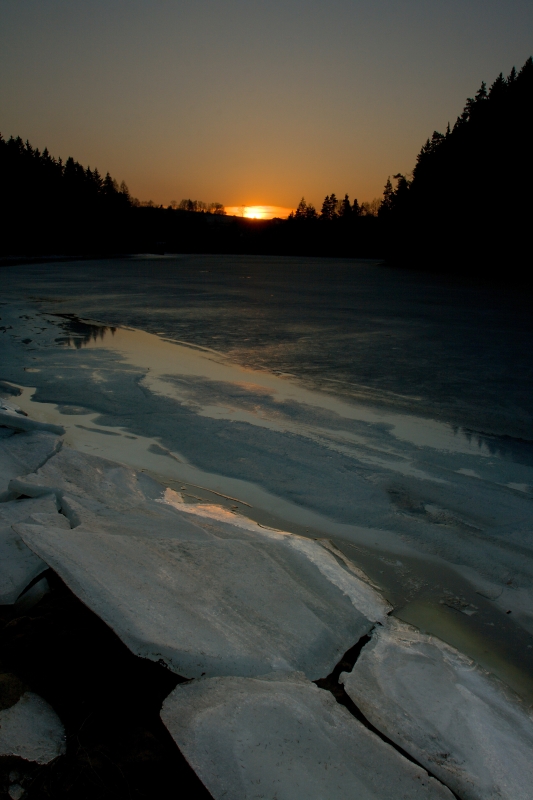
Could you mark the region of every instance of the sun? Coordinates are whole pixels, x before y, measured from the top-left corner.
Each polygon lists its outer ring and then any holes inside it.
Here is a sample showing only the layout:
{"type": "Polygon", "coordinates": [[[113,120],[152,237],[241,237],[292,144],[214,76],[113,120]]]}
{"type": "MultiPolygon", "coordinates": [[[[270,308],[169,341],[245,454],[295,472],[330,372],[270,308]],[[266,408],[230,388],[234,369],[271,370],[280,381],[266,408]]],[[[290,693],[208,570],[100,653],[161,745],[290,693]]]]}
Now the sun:
{"type": "Polygon", "coordinates": [[[260,219],[264,218],[265,214],[265,209],[260,206],[250,206],[245,208],[244,213],[244,218],[255,219],[260,219]]]}
{"type": "Polygon", "coordinates": [[[238,206],[226,206],[225,209],[228,215],[258,220],[269,220],[273,218],[286,218],[295,209],[269,205],[242,205],[238,206]]]}

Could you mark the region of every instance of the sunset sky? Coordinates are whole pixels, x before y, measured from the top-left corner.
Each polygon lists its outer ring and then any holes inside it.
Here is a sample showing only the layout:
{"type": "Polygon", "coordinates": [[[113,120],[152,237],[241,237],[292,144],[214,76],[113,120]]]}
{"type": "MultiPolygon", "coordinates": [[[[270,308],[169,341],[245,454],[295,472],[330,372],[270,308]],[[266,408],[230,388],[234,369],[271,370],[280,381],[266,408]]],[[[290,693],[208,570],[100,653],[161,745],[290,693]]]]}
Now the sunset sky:
{"type": "Polygon", "coordinates": [[[519,68],[533,51],[533,2],[521,0],[247,0],[0,0],[0,130],[4,136],[18,135],[64,159],[69,156],[127,182],[133,195],[165,205],[188,197],[238,208],[245,206],[295,207],[302,195],[317,205],[331,192],[365,201],[381,194],[387,175],[412,170],[418,150],[434,129],[442,130],[460,114],[466,97],[474,94],[483,80],[491,83],[499,72],[519,68]]]}

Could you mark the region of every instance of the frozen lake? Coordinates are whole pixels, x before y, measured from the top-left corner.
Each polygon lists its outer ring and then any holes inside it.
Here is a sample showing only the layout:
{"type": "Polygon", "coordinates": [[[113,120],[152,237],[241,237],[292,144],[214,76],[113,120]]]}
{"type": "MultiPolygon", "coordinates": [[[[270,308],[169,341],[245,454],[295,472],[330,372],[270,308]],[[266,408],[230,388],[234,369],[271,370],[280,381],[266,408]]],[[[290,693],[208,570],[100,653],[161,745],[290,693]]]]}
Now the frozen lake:
{"type": "Polygon", "coordinates": [[[528,699],[533,700],[533,418],[533,329],[528,298],[379,266],[375,261],[191,255],[21,266],[2,269],[0,378],[21,386],[23,394],[14,400],[35,418],[65,425],[67,444],[145,470],[166,485],[186,489],[189,501],[214,500],[263,524],[312,536],[328,536],[381,586],[399,618],[435,634],[477,660],[528,699]]]}

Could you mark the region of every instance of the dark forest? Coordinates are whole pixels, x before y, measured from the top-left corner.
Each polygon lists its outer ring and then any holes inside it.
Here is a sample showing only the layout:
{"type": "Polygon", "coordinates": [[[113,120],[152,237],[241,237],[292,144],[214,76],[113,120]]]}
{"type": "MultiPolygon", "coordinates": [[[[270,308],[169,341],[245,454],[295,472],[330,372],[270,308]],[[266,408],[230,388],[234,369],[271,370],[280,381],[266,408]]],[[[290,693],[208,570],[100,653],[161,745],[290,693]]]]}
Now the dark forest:
{"type": "Polygon", "coordinates": [[[531,111],[533,96],[533,61],[530,57],[518,73],[514,68],[506,79],[501,73],[488,90],[484,82],[473,98],[469,98],[458,120],[443,133],[435,131],[420,150],[412,175],[397,174],[387,180],[380,210],[331,194],[326,197],[319,211],[303,199],[287,220],[260,221],[224,215],[222,205],[185,201],[166,208],[132,198],[125,183],[118,182],[69,158],[64,162],[18,138],[0,139],[1,214],[0,253],[5,263],[15,257],[64,256],[91,256],[145,252],[204,252],[362,257],[378,257],[389,263],[478,277],[519,278],[528,270],[533,174],[531,139],[531,111]]]}

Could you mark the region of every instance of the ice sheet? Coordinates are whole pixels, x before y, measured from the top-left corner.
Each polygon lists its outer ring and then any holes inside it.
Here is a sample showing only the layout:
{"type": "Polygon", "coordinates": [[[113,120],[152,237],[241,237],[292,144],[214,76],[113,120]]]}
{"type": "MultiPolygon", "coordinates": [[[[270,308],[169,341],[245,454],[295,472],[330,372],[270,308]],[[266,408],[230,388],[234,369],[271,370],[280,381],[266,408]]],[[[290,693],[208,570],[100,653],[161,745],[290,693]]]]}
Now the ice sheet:
{"type": "Polygon", "coordinates": [[[5,710],[0,711],[0,755],[4,756],[11,755],[42,764],[47,764],[55,758],[65,753],[65,735],[63,726],[59,718],[51,706],[40,697],[32,692],[26,692],[15,705],[5,710]]]}
{"type": "Polygon", "coordinates": [[[453,648],[404,624],[390,620],[385,627],[376,629],[369,644],[365,646],[352,672],[340,675],[346,691],[373,725],[399,745],[444,782],[463,800],[529,800],[533,783],[533,716],[523,703],[502,684],[453,648]]]}
{"type": "Polygon", "coordinates": [[[31,473],[37,469],[61,447],[61,441],[58,435],[45,431],[36,430],[20,431],[5,424],[11,422],[11,415],[7,421],[0,415],[0,431],[4,431],[4,435],[0,437],[0,502],[11,499],[12,495],[8,489],[9,483],[11,479],[31,473]]]}
{"type": "Polygon", "coordinates": [[[133,508],[161,495],[161,486],[141,472],[137,472],[114,462],[88,454],[83,454],[65,446],[58,454],[33,474],[11,482],[10,489],[29,496],[38,496],[54,492],[59,499],[65,494],[69,494],[107,505],[110,509],[121,511],[133,508]]]}
{"type": "MultiPolygon", "coordinates": [[[[180,514],[189,516],[197,520],[199,525],[205,524],[204,520],[213,520],[224,523],[226,529],[225,534],[234,537],[236,533],[235,528],[249,531],[259,538],[264,539],[302,555],[315,565],[322,574],[348,596],[356,609],[375,621],[382,620],[393,609],[370,582],[365,574],[352,563],[328,540],[317,541],[282,531],[270,529],[242,516],[234,514],[222,507],[212,504],[184,504],[175,499],[179,494],[167,488],[164,495],[165,502],[177,509],[180,514]],[[344,568],[339,569],[339,560],[344,568]]],[[[218,527],[216,535],[222,534],[218,527]]]]}
{"type": "Polygon", "coordinates": [[[68,521],[58,513],[55,499],[50,495],[42,498],[21,500],[0,503],[0,605],[14,603],[22,592],[34,578],[47,569],[47,565],[28,548],[11,526],[18,522],[27,521],[31,523],[46,524],[70,529],[68,521]]]}
{"type": "MultiPolygon", "coordinates": [[[[23,524],[15,526],[27,545],[60,575],[79,598],[111,626],[134,653],[157,661],[162,659],[172,670],[187,677],[206,675],[252,675],[278,669],[298,669],[315,679],[328,674],[346,650],[371,629],[374,621],[355,609],[349,595],[325,577],[318,567],[301,553],[261,539],[213,539],[206,542],[94,533],[78,528],[70,532],[23,524]]],[[[338,565],[339,574],[345,572],[344,580],[357,583],[359,579],[338,565]]]]}
{"type": "Polygon", "coordinates": [[[113,535],[134,535],[146,537],[161,537],[206,540],[213,537],[187,515],[181,514],[170,504],[158,502],[164,493],[161,485],[142,473],[108,460],[82,453],[65,446],[60,452],[35,473],[10,482],[10,491],[31,497],[40,497],[51,493],[55,496],[59,506],[74,528],[113,535]]]}
{"type": "Polygon", "coordinates": [[[277,674],[255,678],[210,678],[180,686],[165,700],[161,714],[164,723],[182,752],[216,800],[240,800],[255,798],[276,798],[280,800],[343,800],[383,800],[387,798],[452,798],[449,791],[368,730],[335,701],[331,694],[319,689],[300,673],[277,674]]]}
{"type": "Polygon", "coordinates": [[[0,425],[19,431],[44,431],[62,435],[65,433],[64,427],[50,423],[36,421],[28,417],[24,414],[19,413],[9,406],[4,402],[0,401],[0,425]]]}

